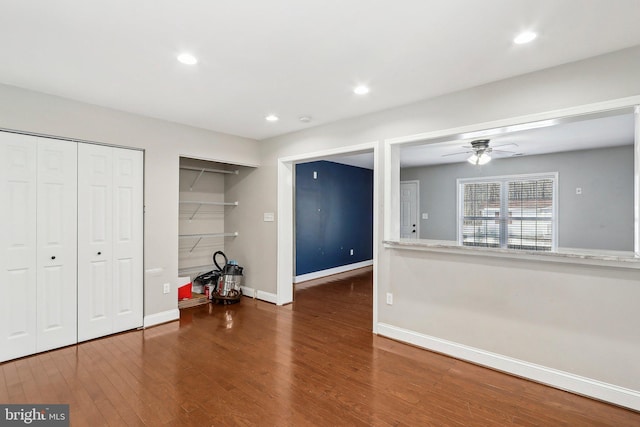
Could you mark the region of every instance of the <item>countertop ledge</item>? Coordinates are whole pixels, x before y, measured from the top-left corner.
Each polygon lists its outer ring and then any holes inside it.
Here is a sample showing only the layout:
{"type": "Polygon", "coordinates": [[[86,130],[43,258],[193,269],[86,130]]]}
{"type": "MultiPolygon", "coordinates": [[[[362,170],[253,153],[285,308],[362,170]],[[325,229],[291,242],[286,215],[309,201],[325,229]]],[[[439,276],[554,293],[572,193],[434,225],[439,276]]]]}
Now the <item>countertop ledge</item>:
{"type": "Polygon", "coordinates": [[[483,248],[458,245],[452,242],[417,240],[383,240],[384,248],[403,250],[409,250],[489,257],[506,258],[517,260],[529,260],[560,263],[567,263],[603,266],[630,269],[640,269],[640,257],[636,257],[632,252],[611,252],[598,253],[594,251],[575,251],[568,249],[562,249],[552,252],[517,250],[493,248],[483,248]]]}

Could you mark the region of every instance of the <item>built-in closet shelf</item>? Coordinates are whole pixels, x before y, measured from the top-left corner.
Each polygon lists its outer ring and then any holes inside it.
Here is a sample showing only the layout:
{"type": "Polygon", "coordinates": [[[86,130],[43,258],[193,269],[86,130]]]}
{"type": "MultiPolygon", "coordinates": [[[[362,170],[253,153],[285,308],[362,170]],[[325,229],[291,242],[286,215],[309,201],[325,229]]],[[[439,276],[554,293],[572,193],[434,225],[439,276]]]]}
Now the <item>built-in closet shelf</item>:
{"type": "Polygon", "coordinates": [[[181,201],[178,203],[183,204],[189,204],[208,205],[229,206],[238,206],[239,202],[238,201],[232,202],[220,202],[200,201],[181,201]]]}
{"type": "Polygon", "coordinates": [[[197,183],[205,172],[213,173],[230,174],[239,174],[239,170],[227,170],[217,169],[205,168],[191,167],[183,166],[179,169],[186,170],[190,170],[199,172],[199,173],[190,186],[190,192],[197,183]]]}
{"type": "Polygon", "coordinates": [[[193,251],[203,239],[209,238],[224,237],[234,237],[238,236],[239,232],[233,232],[229,233],[215,233],[197,234],[193,234],[179,235],[179,239],[198,239],[189,251],[189,253],[193,252],[193,251]]]}
{"type": "Polygon", "coordinates": [[[181,269],[179,269],[179,275],[181,276],[185,274],[192,273],[198,273],[212,270],[214,268],[212,263],[208,265],[205,265],[189,267],[181,269]]]}
{"type": "Polygon", "coordinates": [[[184,205],[190,204],[191,205],[197,205],[195,210],[189,218],[189,221],[193,220],[198,213],[201,207],[204,206],[238,206],[238,201],[232,202],[222,202],[200,201],[179,201],[179,204],[184,205]]]}
{"type": "Polygon", "coordinates": [[[179,235],[180,240],[181,239],[186,238],[202,238],[223,237],[234,237],[238,236],[239,232],[232,232],[228,233],[215,233],[193,234],[189,234],[179,235]]]}

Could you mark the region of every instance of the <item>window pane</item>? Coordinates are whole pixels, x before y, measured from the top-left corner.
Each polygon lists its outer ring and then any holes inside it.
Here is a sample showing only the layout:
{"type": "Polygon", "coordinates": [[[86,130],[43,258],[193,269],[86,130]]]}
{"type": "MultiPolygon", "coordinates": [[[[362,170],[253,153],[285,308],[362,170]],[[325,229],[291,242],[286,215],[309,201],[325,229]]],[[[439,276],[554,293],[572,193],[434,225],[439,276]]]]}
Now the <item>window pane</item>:
{"type": "Polygon", "coordinates": [[[552,248],[552,220],[510,220],[508,226],[508,248],[528,250],[543,250],[550,251],[552,248]]]}
{"type": "Polygon", "coordinates": [[[468,246],[496,247],[500,247],[499,230],[499,224],[496,224],[495,220],[465,220],[463,223],[463,245],[468,246]]]}
{"type": "Polygon", "coordinates": [[[553,210],[553,179],[540,179],[538,180],[513,181],[508,183],[508,212],[509,216],[508,227],[508,240],[507,244],[508,248],[531,250],[552,250],[553,222],[552,214],[553,210]]]}
{"type": "Polygon", "coordinates": [[[473,183],[464,185],[464,217],[494,217],[496,212],[500,212],[500,183],[473,183]]]}
{"type": "Polygon", "coordinates": [[[464,185],[462,240],[463,245],[471,246],[500,247],[500,183],[471,183],[464,185]]]}

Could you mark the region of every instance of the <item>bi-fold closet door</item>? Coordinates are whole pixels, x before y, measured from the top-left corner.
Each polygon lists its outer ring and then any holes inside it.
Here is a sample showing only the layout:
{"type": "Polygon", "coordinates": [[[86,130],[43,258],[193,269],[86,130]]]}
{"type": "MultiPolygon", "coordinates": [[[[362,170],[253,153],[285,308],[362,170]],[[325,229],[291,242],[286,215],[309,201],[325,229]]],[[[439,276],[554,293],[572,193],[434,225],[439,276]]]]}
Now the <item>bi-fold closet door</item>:
{"type": "Polygon", "coordinates": [[[79,163],[78,168],[79,177],[78,200],[79,205],[78,236],[78,342],[142,326],[143,320],[143,236],[143,205],[142,201],[143,163],[142,152],[96,145],[80,144],[78,152],[79,163]]]}
{"type": "Polygon", "coordinates": [[[142,262],[143,240],[143,158],[141,152],[132,150],[0,132],[0,361],[7,360],[142,326],[143,306],[143,270],[142,262]]]}
{"type": "Polygon", "coordinates": [[[77,258],[76,254],[77,176],[77,143],[0,132],[0,219],[0,338],[0,361],[10,359],[75,343],[77,335],[76,290],[77,258]]]}

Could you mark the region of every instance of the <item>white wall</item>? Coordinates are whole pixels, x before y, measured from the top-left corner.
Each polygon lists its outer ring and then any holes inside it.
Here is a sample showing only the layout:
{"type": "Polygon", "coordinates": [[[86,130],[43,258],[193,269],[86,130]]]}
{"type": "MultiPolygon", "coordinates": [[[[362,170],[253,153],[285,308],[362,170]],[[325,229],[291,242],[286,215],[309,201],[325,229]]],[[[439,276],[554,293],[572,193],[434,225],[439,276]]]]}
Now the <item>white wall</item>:
{"type": "Polygon", "coordinates": [[[251,140],[102,108],[57,97],[0,84],[0,128],[72,138],[141,149],[145,149],[145,271],[145,318],[150,316],[160,320],[168,320],[177,314],[177,292],[175,288],[178,266],[178,209],[179,157],[183,156],[243,165],[259,165],[258,143],[251,140]],[[166,295],[162,293],[163,283],[172,284],[172,292],[166,295]]]}
{"type": "MultiPolygon", "coordinates": [[[[637,362],[640,346],[637,332],[640,316],[632,301],[639,301],[640,272],[606,267],[504,259],[386,249],[380,244],[377,273],[379,295],[393,291],[395,304],[388,307],[380,297],[377,308],[379,322],[409,333],[401,336],[431,337],[456,343],[594,380],[597,391],[605,389],[598,381],[630,389],[631,403],[617,399],[617,403],[640,408],[640,374],[637,362]]],[[[240,183],[242,192],[256,213],[277,211],[277,159],[425,132],[430,132],[617,99],[640,94],[640,46],[614,53],[474,88],[411,105],[286,135],[260,142],[261,167],[240,183]]],[[[274,224],[256,220],[246,229],[257,237],[245,250],[255,252],[247,263],[249,269],[259,269],[261,280],[258,286],[269,292],[276,292],[277,233],[274,224]]],[[[383,207],[378,204],[376,213],[379,219],[378,244],[382,241],[383,207]]],[[[585,393],[612,400],[611,396],[582,389],[585,393]]],[[[378,168],[378,188],[383,189],[383,171],[378,168]]]]}

